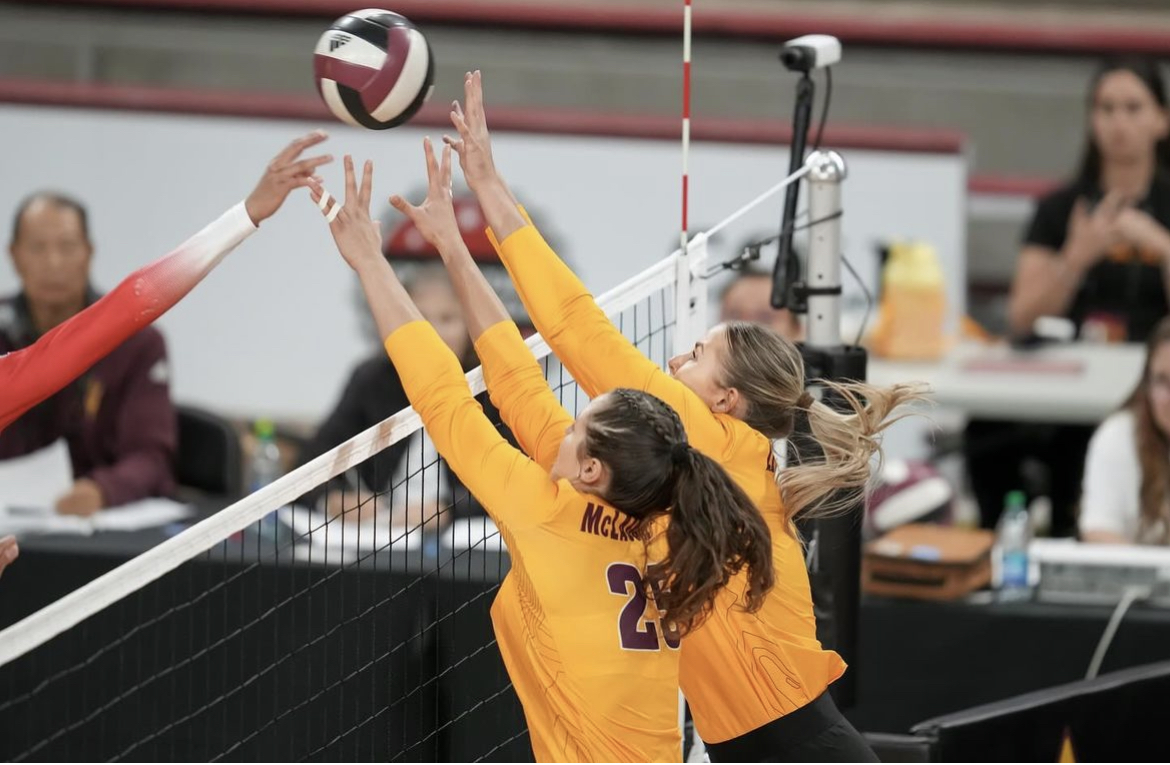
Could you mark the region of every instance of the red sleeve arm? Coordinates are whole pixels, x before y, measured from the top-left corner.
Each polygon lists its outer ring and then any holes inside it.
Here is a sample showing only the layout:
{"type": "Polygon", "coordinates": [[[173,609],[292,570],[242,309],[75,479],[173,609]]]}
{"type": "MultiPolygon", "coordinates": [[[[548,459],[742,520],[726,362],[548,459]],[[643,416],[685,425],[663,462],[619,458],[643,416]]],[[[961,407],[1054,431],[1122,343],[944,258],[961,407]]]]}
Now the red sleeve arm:
{"type": "Polygon", "coordinates": [[[99,301],[47,333],[31,346],[0,358],[0,431],[5,428],[36,404],[54,394],[135,333],[151,323],[178,302],[228,254],[256,229],[241,202],[163,258],[134,272],[99,301]]]}

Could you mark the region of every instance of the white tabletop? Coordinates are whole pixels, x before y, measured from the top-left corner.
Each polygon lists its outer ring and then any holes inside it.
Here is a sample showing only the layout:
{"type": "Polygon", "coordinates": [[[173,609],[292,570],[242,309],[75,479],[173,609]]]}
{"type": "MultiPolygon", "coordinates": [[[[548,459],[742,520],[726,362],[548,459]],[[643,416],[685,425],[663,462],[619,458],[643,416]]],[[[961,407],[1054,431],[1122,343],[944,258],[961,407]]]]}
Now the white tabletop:
{"type": "Polygon", "coordinates": [[[868,381],[880,385],[916,381],[928,383],[933,391],[931,398],[941,406],[962,410],[970,417],[1036,422],[1096,424],[1119,407],[1130,393],[1140,377],[1144,361],[1144,346],[1138,344],[1114,345],[1074,343],[1044,347],[1029,351],[1014,351],[1007,346],[959,345],[937,362],[899,362],[870,357],[868,381]]]}

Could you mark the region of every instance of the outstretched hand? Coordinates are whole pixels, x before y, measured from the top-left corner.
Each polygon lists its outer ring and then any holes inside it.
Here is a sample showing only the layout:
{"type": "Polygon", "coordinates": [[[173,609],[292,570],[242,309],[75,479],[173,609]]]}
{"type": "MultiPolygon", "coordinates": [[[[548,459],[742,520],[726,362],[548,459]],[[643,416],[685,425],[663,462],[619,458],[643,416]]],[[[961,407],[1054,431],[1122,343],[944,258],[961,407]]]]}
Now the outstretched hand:
{"type": "Polygon", "coordinates": [[[358,270],[364,265],[382,259],[380,226],[370,218],[369,209],[372,185],[373,163],[367,160],[364,165],[360,188],[356,181],[352,157],[347,154],[344,158],[345,182],[345,196],[344,203],[331,196],[318,179],[310,179],[308,183],[311,197],[327,220],[338,250],[351,268],[358,270]]]}
{"type": "Polygon", "coordinates": [[[465,74],[465,110],[456,100],[452,105],[451,120],[459,135],[458,140],[445,135],[443,141],[459,155],[460,164],[468,184],[474,192],[482,184],[492,181],[496,176],[484,106],[481,71],[476,71],[465,74]]]}
{"type": "Polygon", "coordinates": [[[462,239],[453,204],[451,169],[451,146],[444,146],[441,162],[436,159],[430,139],[426,138],[423,143],[428,182],[428,193],[423,202],[417,206],[411,204],[399,195],[392,196],[389,201],[394,208],[408,217],[425,240],[437,249],[445,259],[449,246],[458,244],[462,239]]]}
{"type": "Polygon", "coordinates": [[[293,189],[310,185],[316,171],[319,167],[332,161],[332,155],[320,155],[305,159],[298,159],[305,150],[326,140],[329,136],[323,131],[318,130],[294,140],[270,162],[259,182],[245,201],[245,208],[253,223],[258,226],[264,220],[272,216],[279,209],[293,189]]]}

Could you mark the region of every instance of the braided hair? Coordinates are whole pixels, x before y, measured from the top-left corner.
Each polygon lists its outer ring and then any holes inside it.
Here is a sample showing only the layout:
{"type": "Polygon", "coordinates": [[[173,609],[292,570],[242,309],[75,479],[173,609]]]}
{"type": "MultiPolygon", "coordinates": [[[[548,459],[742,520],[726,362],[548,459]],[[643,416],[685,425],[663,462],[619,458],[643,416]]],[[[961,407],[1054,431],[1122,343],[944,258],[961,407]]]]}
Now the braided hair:
{"type": "Polygon", "coordinates": [[[644,529],[649,521],[670,511],[671,520],[666,532],[669,553],[647,569],[647,594],[654,597],[660,610],[683,632],[696,626],[709,613],[717,593],[745,568],[748,578],[741,598],[749,611],[758,609],[774,580],[769,529],[754,504],[718,464],[690,446],[682,421],[674,410],[659,399],[640,391],[617,388],[596,404],[585,426],[584,453],[606,464],[610,477],[603,499],[622,512],[640,520],[644,529]]]}

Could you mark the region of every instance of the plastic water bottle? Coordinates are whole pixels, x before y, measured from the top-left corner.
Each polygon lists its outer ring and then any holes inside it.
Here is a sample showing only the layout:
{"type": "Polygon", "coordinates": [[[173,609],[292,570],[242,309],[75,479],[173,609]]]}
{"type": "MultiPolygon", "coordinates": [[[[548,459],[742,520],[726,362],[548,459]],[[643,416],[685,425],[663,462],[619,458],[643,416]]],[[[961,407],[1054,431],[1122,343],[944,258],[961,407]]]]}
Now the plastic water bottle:
{"type": "MultiPolygon", "coordinates": [[[[272,483],[280,477],[282,473],[279,448],[274,441],[274,425],[270,420],[257,420],[254,426],[255,446],[250,465],[250,491],[255,492],[272,483]]],[[[281,525],[277,517],[277,512],[273,511],[260,520],[258,530],[262,538],[272,539],[280,537],[281,525]]]]}
{"type": "Polygon", "coordinates": [[[1028,550],[1032,535],[1031,524],[1026,504],[1026,498],[1023,492],[1013,491],[1007,495],[1004,510],[997,527],[996,547],[999,573],[999,599],[1005,601],[1026,600],[1029,596],[1029,567],[1028,550]]]}
{"type": "Polygon", "coordinates": [[[272,422],[268,420],[258,420],[254,426],[254,433],[256,440],[255,450],[251,459],[250,482],[250,488],[253,493],[278,479],[281,474],[280,451],[274,440],[274,427],[272,422]]]}

